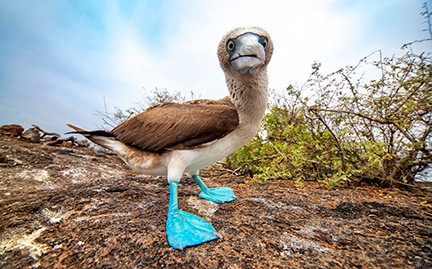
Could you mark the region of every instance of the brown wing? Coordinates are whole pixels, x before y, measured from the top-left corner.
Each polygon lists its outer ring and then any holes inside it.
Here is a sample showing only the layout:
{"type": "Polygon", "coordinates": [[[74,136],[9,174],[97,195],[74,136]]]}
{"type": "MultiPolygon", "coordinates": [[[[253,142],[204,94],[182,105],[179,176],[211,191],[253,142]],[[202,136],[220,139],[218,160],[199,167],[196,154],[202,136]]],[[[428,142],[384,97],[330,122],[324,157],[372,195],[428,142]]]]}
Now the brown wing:
{"type": "Polygon", "coordinates": [[[115,135],[118,140],[126,144],[140,148],[147,151],[158,152],[167,149],[179,149],[192,148],[212,141],[223,137],[236,128],[239,123],[238,115],[234,106],[225,99],[217,101],[202,100],[185,103],[165,103],[150,108],[114,128],[111,133],[115,135]]]}

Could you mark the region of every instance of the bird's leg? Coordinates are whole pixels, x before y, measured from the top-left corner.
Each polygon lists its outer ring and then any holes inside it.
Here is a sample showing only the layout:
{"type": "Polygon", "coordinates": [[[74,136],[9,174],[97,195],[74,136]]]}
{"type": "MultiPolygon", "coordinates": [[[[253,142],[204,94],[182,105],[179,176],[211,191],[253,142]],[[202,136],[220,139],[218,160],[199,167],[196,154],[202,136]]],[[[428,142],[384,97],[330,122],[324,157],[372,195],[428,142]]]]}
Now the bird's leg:
{"type": "Polygon", "coordinates": [[[197,184],[198,184],[202,191],[200,193],[200,197],[204,199],[212,201],[217,203],[221,203],[234,201],[237,198],[231,188],[227,187],[213,188],[208,188],[203,182],[198,175],[199,174],[193,174],[192,177],[197,184]]]}
{"type": "Polygon", "coordinates": [[[173,248],[181,250],[189,246],[199,245],[199,244],[220,238],[220,236],[213,227],[210,222],[191,213],[179,210],[178,205],[178,182],[170,182],[170,196],[168,208],[168,213],[166,227],[166,231],[169,243],[173,248]]]}

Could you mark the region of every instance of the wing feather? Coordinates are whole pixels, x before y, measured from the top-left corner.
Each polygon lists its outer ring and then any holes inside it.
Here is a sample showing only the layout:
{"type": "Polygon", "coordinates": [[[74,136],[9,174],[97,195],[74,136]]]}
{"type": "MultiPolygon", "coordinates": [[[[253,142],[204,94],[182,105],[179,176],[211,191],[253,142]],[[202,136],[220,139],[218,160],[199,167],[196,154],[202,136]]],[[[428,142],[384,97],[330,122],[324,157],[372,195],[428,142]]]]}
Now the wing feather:
{"type": "Polygon", "coordinates": [[[197,100],[185,103],[165,103],[151,107],[143,112],[128,120],[113,129],[111,133],[116,136],[116,139],[124,143],[147,151],[158,152],[168,149],[184,149],[197,147],[203,144],[222,138],[235,129],[239,123],[239,119],[237,111],[231,101],[226,98],[217,101],[209,100],[197,100]]]}

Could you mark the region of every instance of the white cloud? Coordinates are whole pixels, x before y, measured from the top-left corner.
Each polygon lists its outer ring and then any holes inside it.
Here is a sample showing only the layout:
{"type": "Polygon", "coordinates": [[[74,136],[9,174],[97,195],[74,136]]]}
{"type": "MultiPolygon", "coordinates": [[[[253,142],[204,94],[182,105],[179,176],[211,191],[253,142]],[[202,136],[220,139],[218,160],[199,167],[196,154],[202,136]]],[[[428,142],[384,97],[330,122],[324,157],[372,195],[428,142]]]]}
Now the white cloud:
{"type": "Polygon", "coordinates": [[[352,17],[345,14],[335,14],[331,8],[334,0],[326,1],[216,1],[180,1],[167,8],[165,17],[171,19],[165,30],[164,43],[164,52],[157,52],[164,57],[155,57],[155,52],[145,43],[151,40],[142,40],[135,29],[141,26],[128,24],[116,17],[115,21],[117,25],[113,34],[111,55],[115,73],[127,85],[131,85],[128,90],[137,91],[140,84],[146,88],[160,87],[176,90],[191,90],[201,93],[202,97],[217,98],[227,94],[223,75],[216,57],[216,50],[219,40],[226,31],[235,27],[247,25],[257,25],[267,30],[271,35],[275,44],[275,53],[270,68],[270,85],[275,88],[285,88],[290,82],[301,81],[308,75],[312,62],[327,57],[342,49],[356,31],[352,17]]]}
{"type": "MultiPolygon", "coordinates": [[[[92,20],[76,21],[70,18],[61,18],[67,25],[80,25],[71,31],[58,23],[60,16],[58,8],[39,5],[37,9],[22,10],[18,4],[13,6],[10,16],[14,23],[19,23],[18,30],[26,30],[42,42],[31,54],[37,58],[37,64],[28,61],[25,53],[19,52],[8,56],[8,80],[4,80],[2,85],[14,83],[9,89],[33,87],[34,78],[38,76],[41,87],[56,87],[36,90],[57,92],[55,97],[46,98],[46,107],[63,104],[62,110],[57,109],[55,122],[59,124],[74,118],[81,119],[83,127],[94,127],[94,110],[101,109],[105,96],[110,107],[115,105],[125,109],[143,98],[142,86],[150,91],[156,87],[184,91],[187,95],[191,89],[203,98],[219,98],[227,94],[224,78],[217,59],[216,51],[220,38],[230,29],[238,26],[253,25],[260,26],[269,32],[275,44],[275,52],[269,67],[270,87],[282,90],[291,83],[302,83],[309,74],[311,64],[315,61],[322,62],[325,70],[329,72],[348,64],[355,64],[357,60],[377,49],[383,49],[385,53],[396,53],[402,38],[407,42],[413,40],[413,32],[422,32],[417,28],[423,19],[417,14],[421,11],[421,1],[415,3],[399,0],[396,5],[390,0],[353,2],[340,0],[304,1],[261,0],[213,1],[184,0],[180,1],[169,1],[156,11],[152,10],[152,1],[137,1],[129,14],[121,9],[119,2],[107,2],[97,8],[104,8],[103,33],[99,33],[99,28],[88,24],[92,20]],[[156,23],[160,23],[158,35],[153,37],[149,34],[156,23]],[[17,83],[19,75],[27,75],[17,83]]],[[[45,112],[38,118],[31,118],[32,123],[47,120],[45,112]]],[[[8,104],[13,108],[21,104],[8,104]]],[[[59,5],[63,12],[69,11],[63,10],[65,5],[59,5]]],[[[34,105],[43,110],[44,105],[34,105]]],[[[32,93],[27,91],[29,101],[32,93]]]]}

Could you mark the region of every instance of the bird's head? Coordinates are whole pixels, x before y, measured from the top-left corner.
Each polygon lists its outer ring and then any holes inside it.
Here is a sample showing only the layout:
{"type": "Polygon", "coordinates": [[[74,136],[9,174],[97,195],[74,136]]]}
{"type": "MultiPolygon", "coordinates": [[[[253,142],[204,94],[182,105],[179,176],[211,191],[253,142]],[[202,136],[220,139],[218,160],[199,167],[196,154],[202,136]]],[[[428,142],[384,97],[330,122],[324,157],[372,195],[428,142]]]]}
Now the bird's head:
{"type": "Polygon", "coordinates": [[[273,44],[267,32],[257,27],[243,27],[237,28],[229,32],[224,36],[219,44],[218,51],[218,55],[221,66],[225,73],[233,74],[233,72],[243,76],[254,75],[259,69],[265,69],[271,58],[273,51],[273,44]]]}

